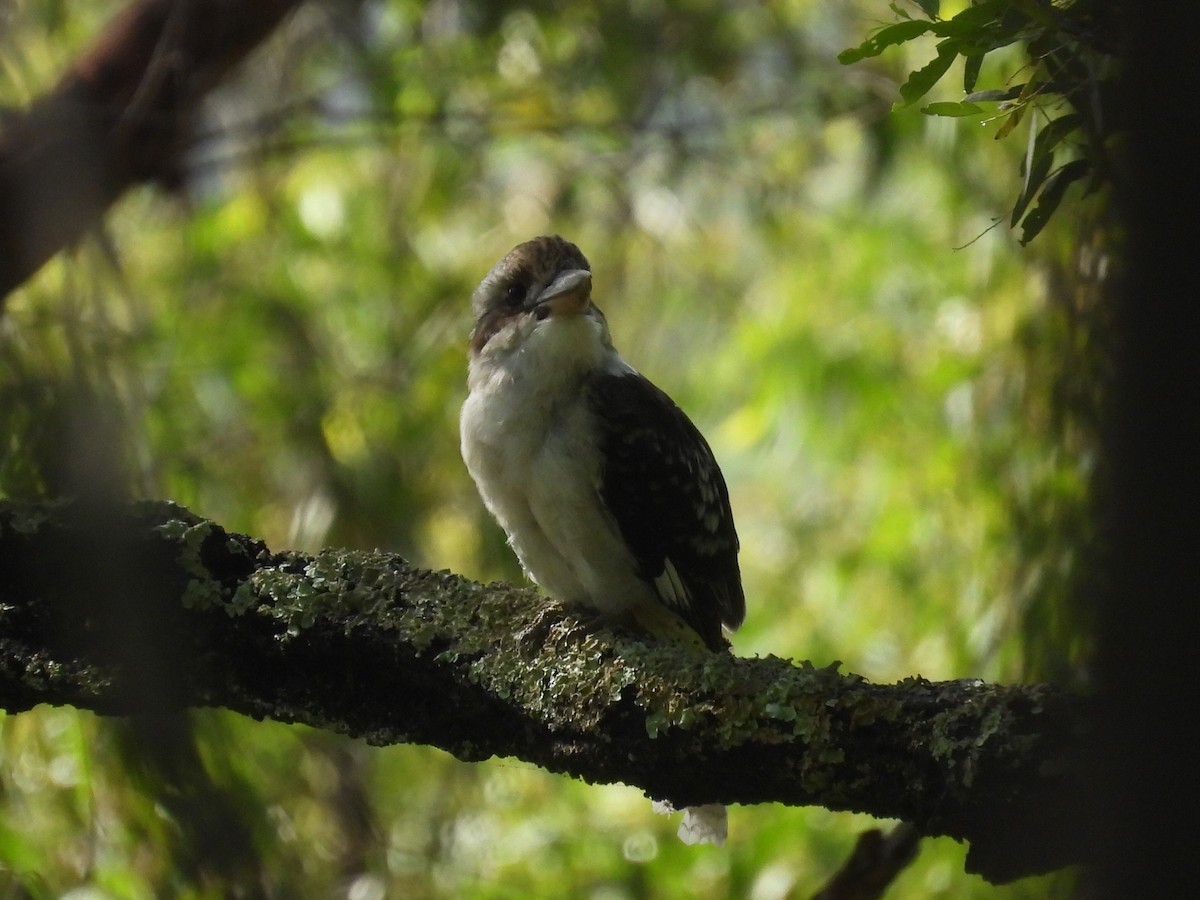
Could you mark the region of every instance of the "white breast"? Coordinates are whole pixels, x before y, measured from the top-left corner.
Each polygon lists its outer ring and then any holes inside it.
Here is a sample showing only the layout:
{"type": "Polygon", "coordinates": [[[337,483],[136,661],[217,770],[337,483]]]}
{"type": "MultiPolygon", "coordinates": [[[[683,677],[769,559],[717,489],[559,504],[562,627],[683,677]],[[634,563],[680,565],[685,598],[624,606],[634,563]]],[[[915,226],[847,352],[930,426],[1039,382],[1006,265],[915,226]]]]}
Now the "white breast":
{"type": "Polygon", "coordinates": [[[594,371],[632,371],[601,337],[603,325],[587,315],[523,323],[532,333],[515,336],[516,350],[499,344],[490,355],[491,343],[470,363],[470,393],[461,413],[462,455],[486,505],[509,536],[509,541],[530,578],[558,600],[586,605],[611,615],[654,598],[649,586],[635,575],[634,562],[600,498],[601,465],[590,413],[583,399],[583,384],[594,371]]]}

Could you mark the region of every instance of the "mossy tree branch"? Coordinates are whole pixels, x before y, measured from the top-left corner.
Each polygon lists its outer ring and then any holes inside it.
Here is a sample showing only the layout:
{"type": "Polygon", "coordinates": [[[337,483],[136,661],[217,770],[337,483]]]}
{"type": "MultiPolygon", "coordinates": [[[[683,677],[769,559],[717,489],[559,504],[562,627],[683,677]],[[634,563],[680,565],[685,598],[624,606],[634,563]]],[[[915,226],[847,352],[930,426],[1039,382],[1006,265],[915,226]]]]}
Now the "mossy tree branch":
{"type": "Polygon", "coordinates": [[[972,681],[933,683],[915,677],[887,687],[810,663],[709,653],[581,624],[527,590],[416,569],[392,554],[328,550],[314,556],[272,552],[259,540],[230,532],[171,503],[149,502],[112,510],[59,501],[0,504],[0,706],[17,713],[39,703],[68,704],[105,714],[126,715],[208,706],[330,729],[380,744],[425,742],[469,761],[509,755],[595,783],[624,782],[681,805],[709,802],[815,805],[907,820],[925,835],[949,835],[972,843],[967,867],[996,882],[1071,864],[1083,854],[1070,841],[1069,812],[1079,788],[1082,702],[1045,685],[1002,687],[972,681]]]}

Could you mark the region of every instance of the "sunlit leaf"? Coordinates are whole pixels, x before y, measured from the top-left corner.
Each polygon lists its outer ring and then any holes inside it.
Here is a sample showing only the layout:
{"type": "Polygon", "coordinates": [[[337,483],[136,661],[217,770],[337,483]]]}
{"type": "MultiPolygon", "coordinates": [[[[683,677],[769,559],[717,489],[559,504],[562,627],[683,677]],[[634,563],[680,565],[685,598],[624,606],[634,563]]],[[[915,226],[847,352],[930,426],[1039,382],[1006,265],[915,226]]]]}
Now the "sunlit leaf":
{"type": "Polygon", "coordinates": [[[910,105],[927,93],[947,71],[957,56],[955,44],[945,41],[939,44],[937,55],[926,65],[910,75],[906,82],[899,89],[904,106],[910,105]]]}
{"type": "Polygon", "coordinates": [[[935,34],[945,37],[956,37],[977,40],[985,26],[998,19],[1007,7],[1007,0],[984,0],[967,7],[949,20],[937,22],[931,27],[935,34]]]}
{"type": "Polygon", "coordinates": [[[857,47],[845,50],[838,54],[838,61],[844,64],[852,64],[867,58],[877,56],[889,47],[909,41],[929,31],[933,23],[916,20],[909,20],[882,28],[857,47]]]}

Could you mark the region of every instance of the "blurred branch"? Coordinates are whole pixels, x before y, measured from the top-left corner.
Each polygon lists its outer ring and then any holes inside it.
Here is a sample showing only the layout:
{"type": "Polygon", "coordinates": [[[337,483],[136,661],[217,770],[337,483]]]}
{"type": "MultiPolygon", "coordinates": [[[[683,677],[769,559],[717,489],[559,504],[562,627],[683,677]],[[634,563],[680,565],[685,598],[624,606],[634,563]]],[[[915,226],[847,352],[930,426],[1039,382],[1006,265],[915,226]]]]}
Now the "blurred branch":
{"type": "Polygon", "coordinates": [[[871,829],[861,834],[849,859],[824,888],[814,895],[813,900],[877,900],[885,894],[899,873],[915,859],[921,834],[909,823],[902,822],[893,827],[886,835],[879,829],[871,829]]]}
{"type": "Polygon", "coordinates": [[[0,302],[57,252],[77,242],[127,189],[140,182],[157,181],[170,185],[178,181],[180,155],[190,134],[199,102],[299,4],[300,0],[260,0],[251,4],[231,0],[137,0],[114,19],[92,47],[77,60],[53,91],[36,101],[29,109],[6,117],[0,137],[0,302]]]}
{"type": "Polygon", "coordinates": [[[805,662],[706,653],[605,629],[589,629],[530,591],[501,584],[482,586],[450,573],[417,570],[395,555],[329,550],[314,556],[271,552],[258,540],[230,532],[171,503],[149,502],[113,509],[101,524],[94,512],[64,501],[0,502],[0,706],[15,713],[41,703],[68,704],[110,715],[139,714],[152,696],[157,712],[192,706],[214,706],[359,736],[374,744],[421,743],[438,746],[467,761],[509,755],[595,783],[629,783],[680,806],[709,802],[813,804],[909,821],[921,835],[947,835],[972,842],[968,868],[998,882],[1063,866],[1080,858],[1067,810],[1081,788],[1074,757],[1080,741],[1081,702],[1045,685],[1001,687],[974,681],[931,683],[916,677],[888,687],[805,662]],[[116,587],[97,583],[81,549],[115,541],[122,559],[137,560],[121,577],[150,601],[144,612],[170,665],[147,668],[125,658],[121,630],[111,629],[89,598],[116,587]],[[170,681],[148,691],[144,678],[170,681]]]}

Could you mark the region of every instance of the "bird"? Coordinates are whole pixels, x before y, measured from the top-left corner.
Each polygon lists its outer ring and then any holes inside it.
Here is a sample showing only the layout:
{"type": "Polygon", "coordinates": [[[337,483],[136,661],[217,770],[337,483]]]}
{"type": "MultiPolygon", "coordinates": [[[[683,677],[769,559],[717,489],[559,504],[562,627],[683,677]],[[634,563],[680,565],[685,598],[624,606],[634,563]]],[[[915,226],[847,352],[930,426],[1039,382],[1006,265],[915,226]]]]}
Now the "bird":
{"type": "MultiPolygon", "coordinates": [[[[468,350],[468,392],[460,418],[461,454],[486,508],[502,527],[527,576],[555,600],[612,620],[628,620],[717,652],[730,648],[725,633],[743,624],[745,603],[738,561],[739,545],[727,486],[711,448],[699,430],[669,396],[631,366],[615,349],[605,315],[592,299],[592,267],[578,246],[558,235],[543,235],[519,244],[492,267],[471,296],[474,319],[468,350]]],[[[721,843],[725,836],[725,807],[714,804],[686,809],[680,835],[687,843],[721,843]]]]}

